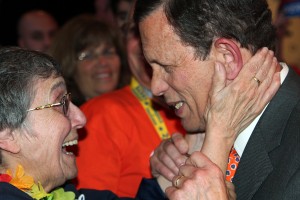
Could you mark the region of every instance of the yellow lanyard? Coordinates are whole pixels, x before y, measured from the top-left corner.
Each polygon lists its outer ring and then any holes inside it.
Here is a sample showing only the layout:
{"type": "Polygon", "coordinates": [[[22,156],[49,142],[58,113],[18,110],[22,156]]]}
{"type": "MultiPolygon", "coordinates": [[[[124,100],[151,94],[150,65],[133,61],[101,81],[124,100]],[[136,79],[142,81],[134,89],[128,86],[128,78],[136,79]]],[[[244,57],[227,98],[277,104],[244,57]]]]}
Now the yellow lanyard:
{"type": "Polygon", "coordinates": [[[153,109],[152,102],[150,98],[145,94],[144,89],[137,81],[134,77],[133,79],[132,77],[130,87],[133,93],[138,99],[146,112],[161,139],[166,139],[170,137],[169,133],[165,124],[162,118],[157,110],[153,109]]]}

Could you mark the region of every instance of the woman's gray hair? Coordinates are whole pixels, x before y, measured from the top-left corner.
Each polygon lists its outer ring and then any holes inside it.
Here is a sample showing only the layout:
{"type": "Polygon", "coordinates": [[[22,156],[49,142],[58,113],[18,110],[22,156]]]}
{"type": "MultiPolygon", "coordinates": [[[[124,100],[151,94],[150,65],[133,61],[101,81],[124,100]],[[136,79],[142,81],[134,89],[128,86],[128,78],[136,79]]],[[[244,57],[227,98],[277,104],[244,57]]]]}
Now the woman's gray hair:
{"type": "Polygon", "coordinates": [[[34,86],[38,79],[46,79],[53,76],[57,77],[61,76],[60,68],[57,62],[51,57],[43,53],[35,51],[26,50],[16,47],[2,47],[0,50],[0,131],[1,131],[7,128],[13,130],[19,128],[24,121],[27,115],[27,111],[33,100],[35,95],[34,86]]]}

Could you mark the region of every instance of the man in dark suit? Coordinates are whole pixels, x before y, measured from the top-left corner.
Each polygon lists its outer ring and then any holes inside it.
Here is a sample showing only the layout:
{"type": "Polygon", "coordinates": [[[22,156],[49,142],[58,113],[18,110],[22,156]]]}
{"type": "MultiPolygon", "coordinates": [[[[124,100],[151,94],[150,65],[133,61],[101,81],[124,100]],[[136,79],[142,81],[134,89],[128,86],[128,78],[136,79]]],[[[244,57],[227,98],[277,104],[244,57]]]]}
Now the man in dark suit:
{"type": "MultiPolygon", "coordinates": [[[[175,112],[181,119],[182,124],[187,131],[197,133],[206,131],[206,108],[216,62],[222,63],[226,70],[226,83],[230,84],[236,79],[244,64],[262,47],[267,47],[275,51],[276,34],[271,19],[271,13],[265,0],[241,0],[237,1],[199,0],[153,0],[149,1],[137,0],[134,19],[139,27],[144,54],[146,59],[153,69],[153,75],[151,88],[154,95],[163,96],[168,104],[174,108],[175,112]]],[[[220,145],[233,145],[240,159],[236,173],[233,179],[238,199],[244,200],[251,199],[300,199],[300,78],[286,64],[282,63],[275,68],[280,73],[281,87],[262,113],[236,138],[228,133],[218,133],[214,137],[222,137],[224,142],[220,145]]],[[[182,176],[176,176],[178,172],[182,175],[183,171],[178,168],[186,158],[187,148],[182,148],[183,140],[177,138],[173,143],[165,142],[166,146],[160,149],[170,149],[164,154],[170,156],[167,160],[169,169],[161,164],[164,163],[158,159],[167,157],[156,154],[152,158],[152,167],[170,179],[175,176],[173,183],[180,191],[187,190],[187,187],[181,187],[177,185],[182,176]],[[177,149],[175,153],[174,144],[177,149]]],[[[269,82],[271,78],[266,75],[258,75],[254,73],[248,84],[256,83],[259,89],[264,82],[269,82]]],[[[193,178],[185,176],[185,180],[193,178]]],[[[176,189],[171,191],[176,193],[176,189]]]]}

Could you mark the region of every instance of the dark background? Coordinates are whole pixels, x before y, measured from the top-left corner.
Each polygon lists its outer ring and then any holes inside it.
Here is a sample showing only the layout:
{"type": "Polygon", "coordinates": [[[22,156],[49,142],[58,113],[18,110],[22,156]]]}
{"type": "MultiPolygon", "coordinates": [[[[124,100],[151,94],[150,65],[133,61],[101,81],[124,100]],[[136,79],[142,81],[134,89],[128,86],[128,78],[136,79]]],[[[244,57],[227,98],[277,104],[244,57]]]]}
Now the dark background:
{"type": "Polygon", "coordinates": [[[69,19],[74,16],[78,14],[87,12],[92,13],[94,12],[94,8],[93,4],[94,0],[0,0],[0,45],[16,45],[17,37],[17,32],[16,28],[18,19],[25,11],[35,9],[42,9],[47,11],[55,17],[58,22],[60,26],[69,19]]]}

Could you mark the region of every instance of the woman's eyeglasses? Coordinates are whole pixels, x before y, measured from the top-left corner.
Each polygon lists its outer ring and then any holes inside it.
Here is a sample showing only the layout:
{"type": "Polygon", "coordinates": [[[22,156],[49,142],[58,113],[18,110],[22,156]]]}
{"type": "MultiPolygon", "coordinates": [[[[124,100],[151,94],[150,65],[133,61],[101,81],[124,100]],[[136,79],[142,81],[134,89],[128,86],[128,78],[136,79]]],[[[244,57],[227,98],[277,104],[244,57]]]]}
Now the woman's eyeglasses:
{"type": "Polygon", "coordinates": [[[26,112],[37,110],[41,110],[47,108],[55,107],[60,106],[62,106],[64,115],[67,116],[69,108],[69,106],[71,99],[71,93],[68,93],[64,95],[59,103],[48,104],[34,108],[26,110],[28,111],[26,112]]]}
{"type": "Polygon", "coordinates": [[[98,59],[100,58],[98,57],[110,58],[118,55],[116,50],[117,49],[112,46],[107,46],[109,47],[106,47],[100,51],[94,50],[90,50],[84,51],[80,53],[79,52],[78,59],[80,61],[94,61],[98,59]]]}

